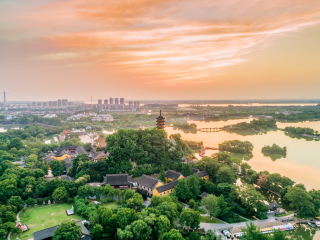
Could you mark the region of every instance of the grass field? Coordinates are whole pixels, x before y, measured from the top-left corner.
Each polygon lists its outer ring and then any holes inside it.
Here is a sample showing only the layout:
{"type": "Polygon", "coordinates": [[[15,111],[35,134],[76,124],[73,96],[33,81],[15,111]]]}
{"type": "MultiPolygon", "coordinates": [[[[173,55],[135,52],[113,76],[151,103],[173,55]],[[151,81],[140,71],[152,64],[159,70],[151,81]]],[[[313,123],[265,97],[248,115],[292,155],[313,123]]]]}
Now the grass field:
{"type": "Polygon", "coordinates": [[[104,203],[106,204],[102,203],[100,204],[104,206],[105,206],[109,208],[117,208],[117,207],[122,205],[120,204],[115,201],[110,203],[104,203]]]}
{"type": "Polygon", "coordinates": [[[211,216],[201,216],[200,218],[200,222],[206,223],[210,223],[225,224],[217,219],[213,218],[212,217],[212,221],[210,217],[211,216]]]}
{"type": "MultiPolygon", "coordinates": [[[[22,239],[28,239],[32,237],[32,233],[51,227],[55,226],[59,224],[65,220],[82,220],[82,217],[77,215],[67,216],[65,211],[68,209],[71,209],[72,205],[64,203],[59,203],[49,206],[30,207],[20,214],[20,219],[21,223],[26,224],[30,230],[19,235],[22,239]],[[26,238],[26,236],[27,235],[30,237],[26,238]]],[[[16,239],[17,235],[11,235],[11,239],[16,239]]]]}
{"type": "Polygon", "coordinates": [[[292,211],[287,211],[287,213],[279,214],[276,216],[283,217],[290,215],[294,213],[293,209],[292,211]]]}

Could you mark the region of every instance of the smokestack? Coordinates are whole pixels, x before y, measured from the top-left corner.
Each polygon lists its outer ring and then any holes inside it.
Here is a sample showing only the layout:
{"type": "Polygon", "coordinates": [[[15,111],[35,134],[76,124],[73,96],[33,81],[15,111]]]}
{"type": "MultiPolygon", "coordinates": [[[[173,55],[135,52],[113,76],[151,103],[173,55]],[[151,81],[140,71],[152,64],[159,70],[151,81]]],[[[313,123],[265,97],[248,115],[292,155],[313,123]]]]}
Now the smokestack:
{"type": "Polygon", "coordinates": [[[4,106],[6,103],[6,95],[4,91],[4,106]]]}

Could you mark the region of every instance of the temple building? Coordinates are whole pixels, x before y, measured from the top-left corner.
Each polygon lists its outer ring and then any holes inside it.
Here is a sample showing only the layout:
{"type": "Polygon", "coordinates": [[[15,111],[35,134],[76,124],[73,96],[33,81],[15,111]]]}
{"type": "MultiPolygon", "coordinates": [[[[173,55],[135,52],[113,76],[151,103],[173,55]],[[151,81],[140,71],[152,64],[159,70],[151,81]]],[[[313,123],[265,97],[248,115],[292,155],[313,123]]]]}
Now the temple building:
{"type": "Polygon", "coordinates": [[[161,116],[161,109],[160,111],[160,115],[157,119],[157,129],[164,129],[165,127],[165,118],[161,116]]]}

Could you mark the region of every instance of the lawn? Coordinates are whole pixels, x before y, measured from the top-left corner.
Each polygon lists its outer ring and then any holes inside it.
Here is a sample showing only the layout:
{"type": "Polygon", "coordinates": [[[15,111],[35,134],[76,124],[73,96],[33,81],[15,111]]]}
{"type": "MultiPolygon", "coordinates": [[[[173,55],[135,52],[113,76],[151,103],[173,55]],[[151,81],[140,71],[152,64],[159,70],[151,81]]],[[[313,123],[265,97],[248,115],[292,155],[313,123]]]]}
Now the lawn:
{"type": "Polygon", "coordinates": [[[219,220],[215,218],[211,218],[213,219],[211,220],[210,216],[200,216],[200,222],[207,223],[211,223],[224,224],[224,222],[222,222],[219,220]]]}
{"type": "Polygon", "coordinates": [[[113,208],[111,209],[116,208],[118,208],[116,207],[121,206],[121,204],[116,202],[115,200],[114,202],[108,203],[102,203],[100,204],[109,208],[113,208]]]}
{"type": "MultiPolygon", "coordinates": [[[[228,222],[229,224],[234,223],[245,222],[249,221],[239,215],[240,219],[240,221],[225,221],[228,222]]],[[[255,220],[256,220],[256,219],[255,218],[255,220]]]]}
{"type": "MultiPolygon", "coordinates": [[[[59,203],[49,206],[44,205],[44,206],[26,208],[26,210],[20,214],[20,219],[21,223],[25,224],[31,229],[19,235],[21,238],[28,239],[26,236],[32,237],[32,233],[51,227],[55,226],[59,224],[65,220],[82,220],[82,217],[77,215],[67,216],[65,211],[68,209],[71,209],[72,205],[64,203],[59,203]]],[[[16,239],[17,235],[11,235],[11,239],[16,239]]]]}
{"type": "Polygon", "coordinates": [[[199,210],[197,210],[201,213],[199,214],[207,214],[207,211],[203,208],[199,208],[199,210]]]}
{"type": "Polygon", "coordinates": [[[290,215],[294,213],[293,209],[292,211],[287,211],[287,213],[280,214],[276,214],[278,215],[276,216],[283,217],[290,215]]]}

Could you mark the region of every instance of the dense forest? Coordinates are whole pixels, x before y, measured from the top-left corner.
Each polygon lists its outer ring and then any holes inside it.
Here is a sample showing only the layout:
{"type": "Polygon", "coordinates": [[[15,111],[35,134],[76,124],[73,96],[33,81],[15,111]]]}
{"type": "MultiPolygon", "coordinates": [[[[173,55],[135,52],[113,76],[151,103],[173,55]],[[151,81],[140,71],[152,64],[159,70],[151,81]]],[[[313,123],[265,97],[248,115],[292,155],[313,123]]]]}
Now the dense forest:
{"type": "Polygon", "coordinates": [[[299,135],[304,134],[309,135],[320,136],[319,132],[314,130],[315,129],[310,128],[300,127],[285,127],[284,130],[286,132],[294,134],[301,134],[299,135]]]}
{"type": "Polygon", "coordinates": [[[285,158],[287,154],[287,148],[285,147],[282,148],[276,144],[271,145],[273,146],[266,145],[268,146],[264,146],[261,151],[264,155],[269,157],[273,160],[279,159],[283,157],[285,158]]]}
{"type": "Polygon", "coordinates": [[[246,135],[257,134],[263,131],[266,131],[272,129],[277,129],[276,121],[271,119],[265,119],[261,118],[257,120],[255,119],[251,121],[249,122],[251,123],[243,122],[232,125],[228,125],[223,128],[225,131],[229,132],[233,132],[237,133],[241,135],[246,135]]]}
{"type": "Polygon", "coordinates": [[[220,144],[219,145],[219,150],[222,151],[226,151],[230,152],[237,153],[245,154],[252,153],[253,148],[253,144],[252,143],[248,141],[232,140],[227,140],[229,141],[225,141],[220,144]]]}
{"type": "Polygon", "coordinates": [[[184,156],[192,151],[186,143],[181,138],[181,134],[172,134],[168,140],[167,133],[163,130],[158,130],[154,128],[152,129],[137,130],[129,129],[130,130],[121,129],[115,133],[108,136],[106,140],[107,144],[106,150],[109,154],[109,158],[113,166],[117,168],[121,168],[123,172],[129,169],[132,161],[138,164],[153,164],[169,166],[175,163],[180,162],[184,156]]]}

